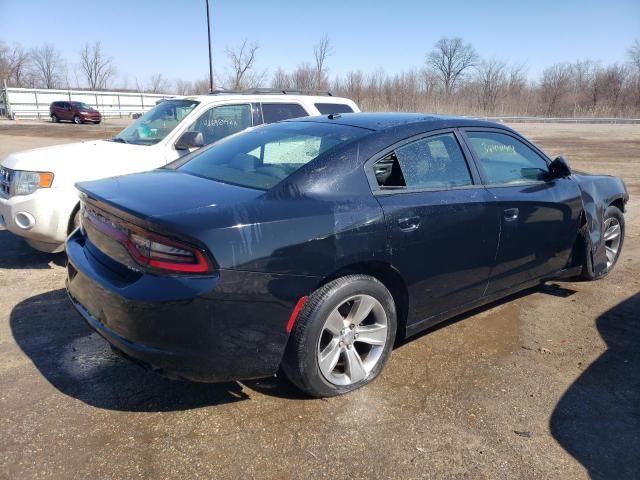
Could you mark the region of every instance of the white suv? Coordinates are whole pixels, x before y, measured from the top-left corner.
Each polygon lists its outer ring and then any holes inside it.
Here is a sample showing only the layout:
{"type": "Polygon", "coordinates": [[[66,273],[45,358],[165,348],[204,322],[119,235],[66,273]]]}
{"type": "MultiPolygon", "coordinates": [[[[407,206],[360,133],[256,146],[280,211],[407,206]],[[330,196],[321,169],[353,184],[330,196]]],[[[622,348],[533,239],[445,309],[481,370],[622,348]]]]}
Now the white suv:
{"type": "Polygon", "coordinates": [[[47,252],[62,251],[67,235],[76,228],[79,199],[73,184],[78,182],[144,171],[160,167],[198,148],[250,127],[301,116],[358,112],[358,108],[353,101],[329,95],[321,96],[274,90],[255,90],[241,93],[219,92],[211,95],[178,97],[162,101],[110,140],[97,140],[42,148],[11,154],[0,162],[0,230],[6,229],[22,237],[35,249],[47,252]]]}

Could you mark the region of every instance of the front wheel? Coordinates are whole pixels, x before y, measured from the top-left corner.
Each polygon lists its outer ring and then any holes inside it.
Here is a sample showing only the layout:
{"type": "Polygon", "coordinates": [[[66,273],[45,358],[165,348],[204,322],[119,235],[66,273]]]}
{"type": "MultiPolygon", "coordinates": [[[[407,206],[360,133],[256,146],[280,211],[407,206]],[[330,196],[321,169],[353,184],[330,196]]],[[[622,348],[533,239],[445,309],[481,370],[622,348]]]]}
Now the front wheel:
{"type": "Polygon", "coordinates": [[[76,124],[80,124],[82,123],[82,119],[77,115],[76,114],[73,118],[73,122],[76,124]]]}
{"type": "Polygon", "coordinates": [[[625,231],[625,222],[623,212],[615,206],[611,205],[606,209],[603,220],[602,230],[602,234],[604,238],[606,257],[606,269],[600,273],[596,275],[594,271],[587,226],[583,227],[586,231],[580,236],[584,237],[584,247],[581,249],[583,257],[582,262],[583,268],[581,276],[582,280],[595,280],[603,277],[609,274],[617,262],[621,253],[624,241],[625,231]]]}
{"type": "Polygon", "coordinates": [[[59,123],[59,121],[60,121],[58,117],[55,113],[51,115],[51,121],[54,123],[59,123]]]}
{"type": "Polygon", "coordinates": [[[293,383],[308,394],[318,397],[333,396],[350,392],[367,384],[376,378],[384,366],[390,354],[396,335],[396,311],[393,299],[386,287],[375,278],[365,275],[349,275],[332,281],[311,294],[300,312],[292,332],[282,365],[283,371],[293,383]]]}

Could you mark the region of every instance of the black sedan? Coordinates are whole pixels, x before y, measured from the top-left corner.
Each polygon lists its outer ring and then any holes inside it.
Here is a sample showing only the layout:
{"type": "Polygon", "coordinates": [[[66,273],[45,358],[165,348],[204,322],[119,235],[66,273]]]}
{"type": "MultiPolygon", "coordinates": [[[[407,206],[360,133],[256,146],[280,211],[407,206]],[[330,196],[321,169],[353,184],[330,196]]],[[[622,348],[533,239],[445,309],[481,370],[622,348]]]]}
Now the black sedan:
{"type": "Polygon", "coordinates": [[[373,380],[382,370],[394,343],[459,313],[551,279],[578,276],[595,280],[611,271],[621,253],[625,229],[623,213],[629,196],[620,178],[572,172],[562,156],[551,161],[538,147],[504,125],[470,119],[409,114],[344,114],[294,120],[262,127],[227,138],[156,171],[78,184],[82,201],[81,227],[68,238],[68,290],[72,303],[89,324],[124,355],[174,376],[205,382],[270,376],[280,369],[301,389],[316,397],[347,393],[373,380]]]}

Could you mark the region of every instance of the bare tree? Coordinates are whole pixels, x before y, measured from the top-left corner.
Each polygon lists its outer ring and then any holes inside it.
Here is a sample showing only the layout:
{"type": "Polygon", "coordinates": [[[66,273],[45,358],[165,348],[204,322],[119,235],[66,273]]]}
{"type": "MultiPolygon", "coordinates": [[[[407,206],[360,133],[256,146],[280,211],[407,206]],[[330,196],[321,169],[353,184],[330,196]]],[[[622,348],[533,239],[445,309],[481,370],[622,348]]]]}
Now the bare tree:
{"type": "Polygon", "coordinates": [[[261,85],[266,76],[266,71],[258,72],[255,67],[256,54],[260,45],[256,42],[249,44],[248,40],[244,39],[240,47],[233,49],[227,48],[226,53],[230,63],[232,72],[227,82],[230,87],[235,90],[239,90],[251,87],[257,87],[261,85]]]}
{"type": "Polygon", "coordinates": [[[613,64],[601,70],[595,80],[600,84],[603,95],[606,100],[608,108],[611,112],[615,111],[621,96],[625,82],[628,76],[628,69],[623,65],[617,64],[613,64]]]}
{"type": "Polygon", "coordinates": [[[640,40],[636,40],[633,45],[629,48],[628,53],[629,62],[633,71],[630,83],[631,94],[633,98],[633,102],[636,106],[640,106],[640,40]]]}
{"type": "Polygon", "coordinates": [[[28,72],[31,62],[30,54],[20,44],[15,44],[11,47],[0,41],[0,80],[6,79],[9,85],[17,87],[24,86],[27,80],[28,72]]]}
{"type": "Polygon", "coordinates": [[[569,89],[571,80],[571,69],[569,65],[560,63],[550,66],[543,71],[540,87],[541,98],[545,112],[548,115],[555,113],[560,102],[569,89]]]}
{"type": "Polygon", "coordinates": [[[104,89],[108,87],[109,82],[116,72],[115,66],[112,58],[105,55],[100,41],[97,41],[92,45],[85,43],[80,52],[80,70],[86,80],[88,86],[92,89],[104,89]]]}
{"type": "Polygon", "coordinates": [[[637,73],[640,73],[640,40],[635,40],[634,44],[628,49],[628,54],[629,62],[634,69],[635,69],[637,73]]]}
{"type": "Polygon", "coordinates": [[[146,91],[150,93],[167,93],[170,88],[170,83],[168,79],[161,73],[156,73],[151,76],[147,84],[146,91]]]}
{"type": "Polygon", "coordinates": [[[58,50],[52,44],[45,44],[40,47],[32,48],[30,55],[33,61],[32,66],[32,72],[34,79],[34,83],[45,88],[55,88],[59,86],[64,77],[64,72],[65,64],[58,50]]]}
{"type": "Polygon", "coordinates": [[[358,70],[356,71],[351,71],[346,74],[346,77],[344,82],[343,89],[345,96],[352,99],[359,105],[362,101],[363,97],[364,83],[365,83],[364,78],[362,71],[358,70]]]}
{"type": "Polygon", "coordinates": [[[314,69],[310,64],[305,62],[299,65],[296,69],[291,75],[291,83],[293,88],[301,90],[313,90],[315,86],[316,73],[314,69]]]}
{"type": "Polygon", "coordinates": [[[479,89],[479,103],[482,110],[486,113],[492,114],[496,111],[497,100],[505,90],[507,86],[506,66],[504,62],[494,59],[490,59],[480,63],[477,74],[476,79],[479,89]]]}
{"type": "Polygon", "coordinates": [[[327,70],[325,65],[327,57],[332,55],[334,52],[330,39],[326,33],[317,44],[313,48],[313,52],[315,64],[315,83],[314,88],[317,90],[327,89],[328,85],[327,70]]]}
{"type": "Polygon", "coordinates": [[[279,66],[273,75],[271,83],[272,88],[283,89],[290,89],[292,85],[291,84],[291,79],[289,75],[279,66]]]}
{"type": "Polygon", "coordinates": [[[175,83],[175,87],[174,90],[176,94],[181,95],[186,95],[190,94],[193,90],[193,86],[192,82],[183,80],[181,79],[177,79],[175,83]]]}
{"type": "Polygon", "coordinates": [[[444,37],[437,41],[434,48],[427,56],[427,65],[439,74],[446,95],[449,96],[458,83],[464,76],[466,71],[476,66],[479,58],[471,44],[465,43],[460,37],[450,38],[444,37]]]}
{"type": "MultiPolygon", "coordinates": [[[[199,80],[193,81],[193,90],[189,93],[197,95],[209,93],[210,89],[209,79],[208,74],[206,77],[199,80]]],[[[214,77],[215,79],[215,74],[214,77]]]]}

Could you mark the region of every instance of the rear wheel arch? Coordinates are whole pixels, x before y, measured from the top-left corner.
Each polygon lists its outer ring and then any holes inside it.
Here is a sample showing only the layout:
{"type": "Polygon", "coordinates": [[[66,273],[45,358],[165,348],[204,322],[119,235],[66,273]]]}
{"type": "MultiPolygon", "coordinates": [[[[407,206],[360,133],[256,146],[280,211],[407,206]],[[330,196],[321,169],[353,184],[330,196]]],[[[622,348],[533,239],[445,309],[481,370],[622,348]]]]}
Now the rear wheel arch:
{"type": "Polygon", "coordinates": [[[392,265],[382,262],[362,262],[352,264],[345,266],[325,277],[316,287],[316,290],[336,279],[344,276],[357,274],[368,275],[375,278],[383,284],[392,295],[396,309],[397,321],[396,342],[401,341],[406,335],[406,326],[409,308],[409,299],[408,290],[406,283],[401,275],[392,265]]]}

